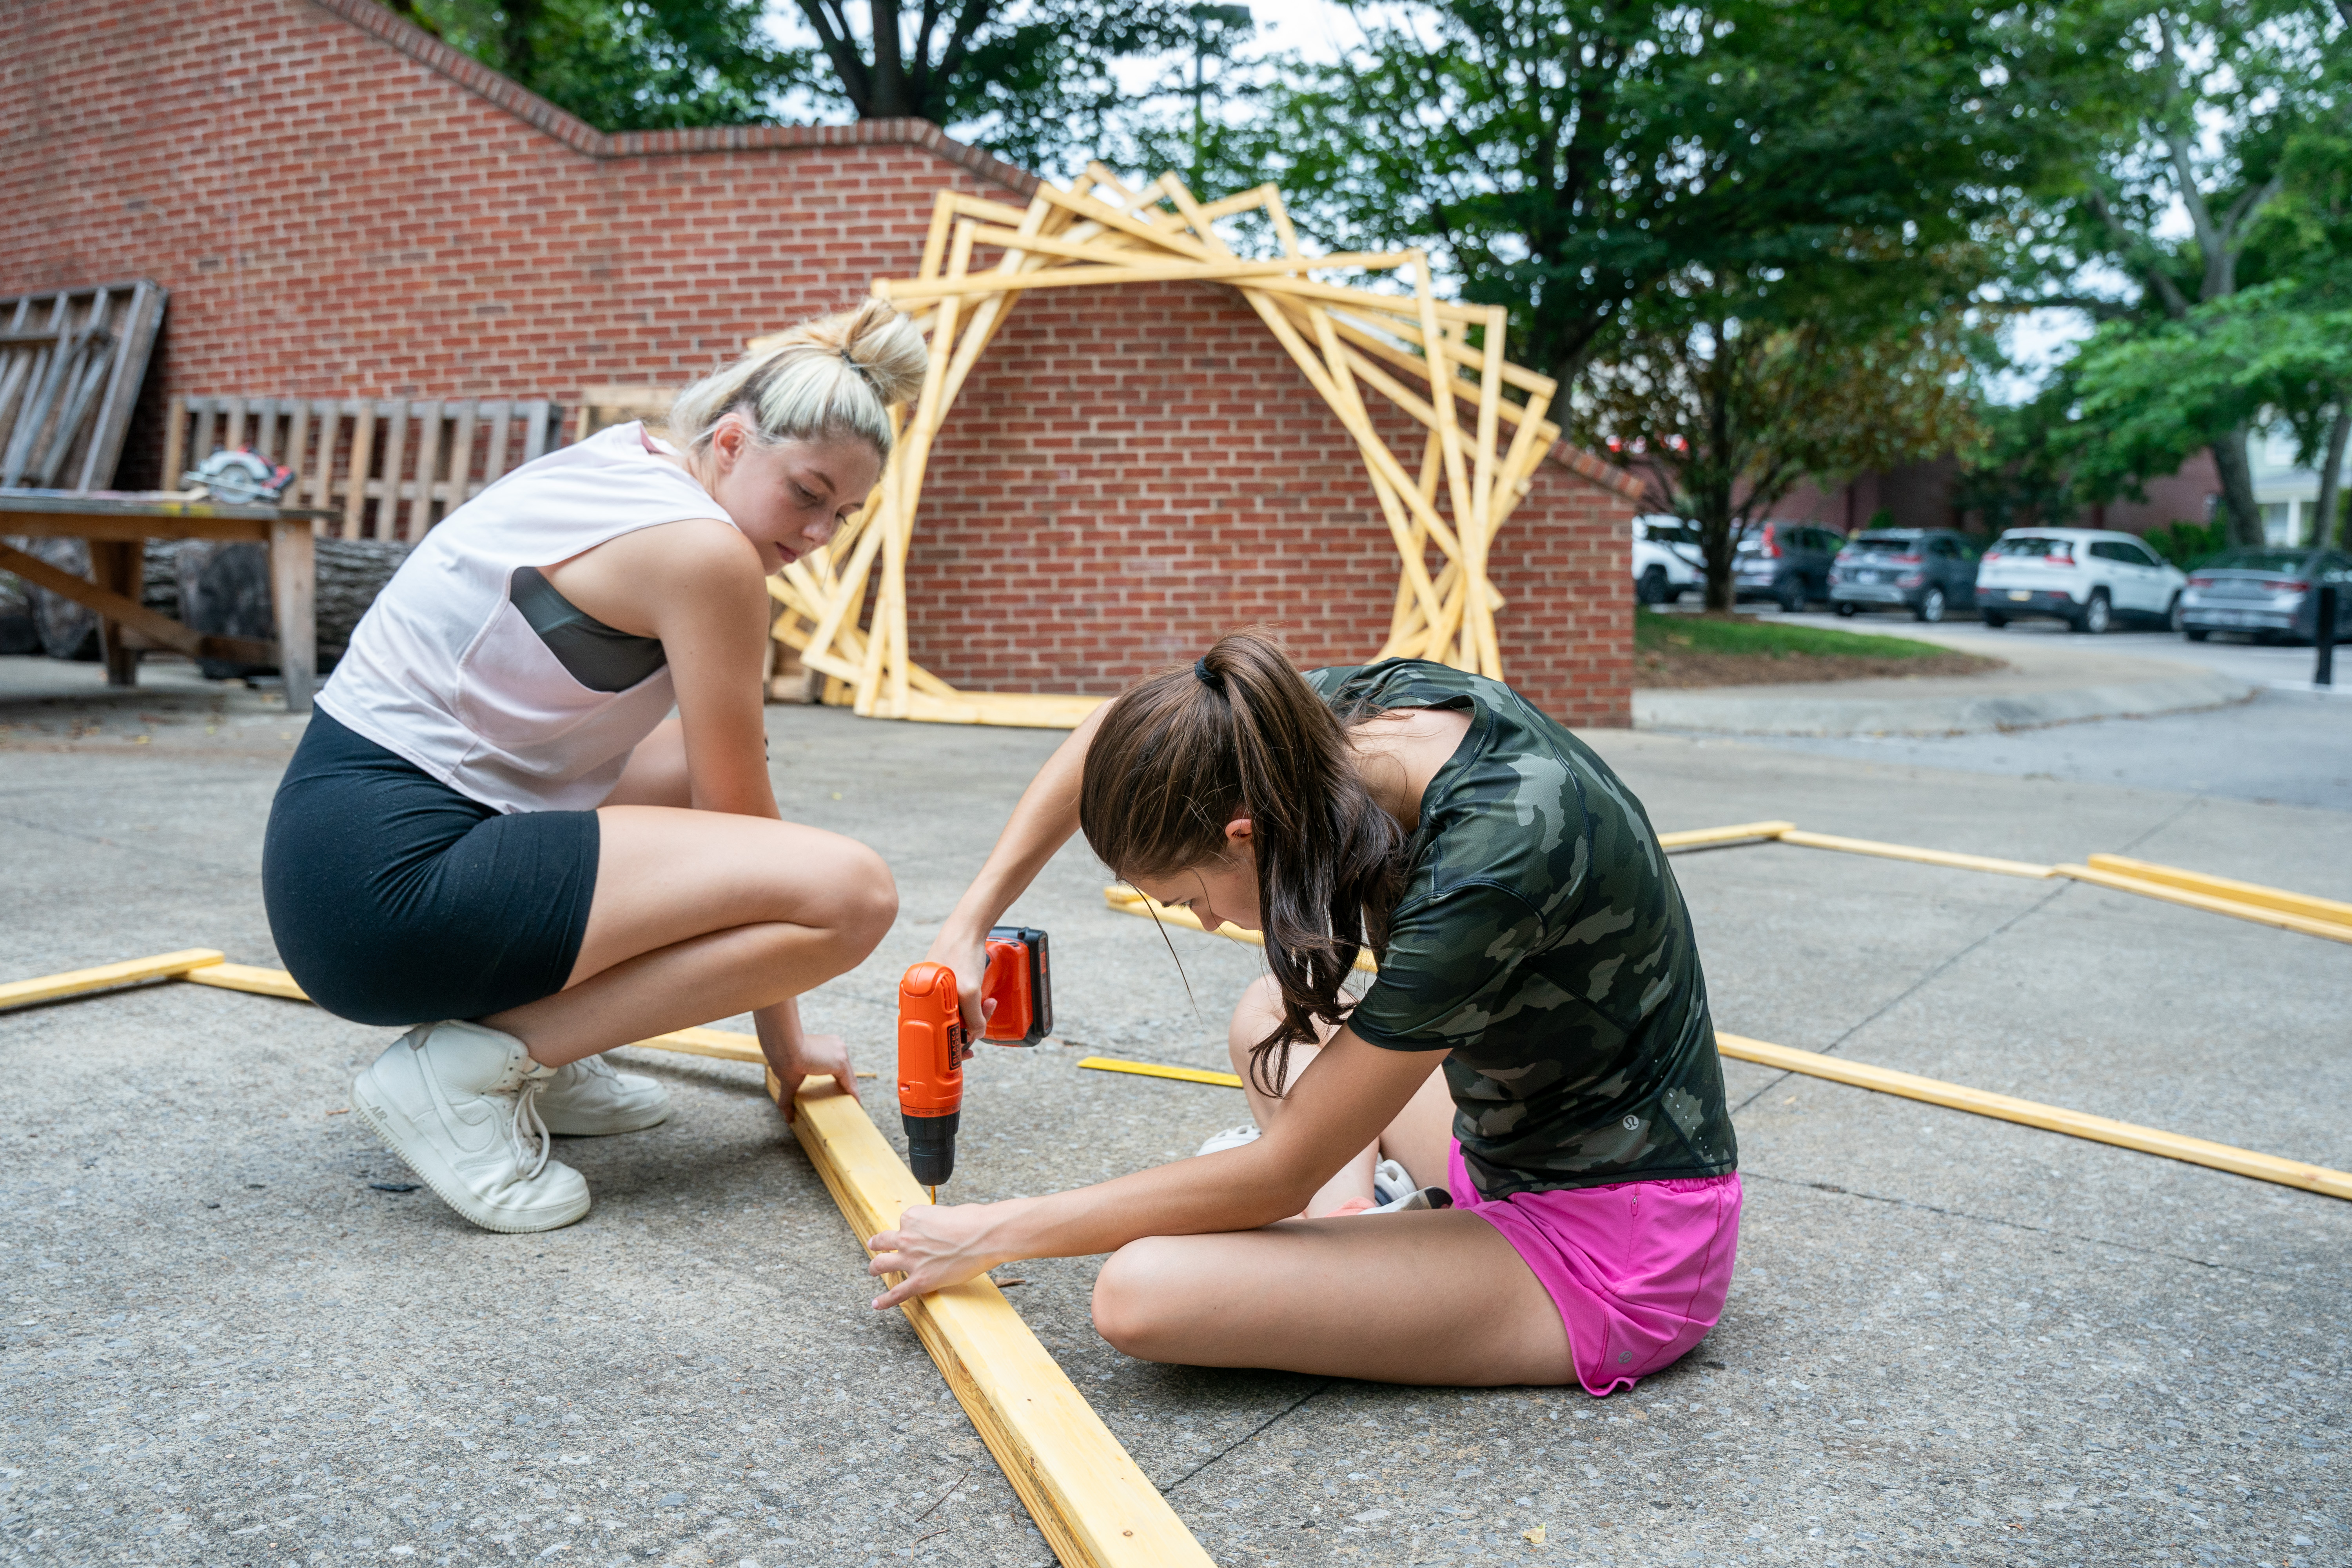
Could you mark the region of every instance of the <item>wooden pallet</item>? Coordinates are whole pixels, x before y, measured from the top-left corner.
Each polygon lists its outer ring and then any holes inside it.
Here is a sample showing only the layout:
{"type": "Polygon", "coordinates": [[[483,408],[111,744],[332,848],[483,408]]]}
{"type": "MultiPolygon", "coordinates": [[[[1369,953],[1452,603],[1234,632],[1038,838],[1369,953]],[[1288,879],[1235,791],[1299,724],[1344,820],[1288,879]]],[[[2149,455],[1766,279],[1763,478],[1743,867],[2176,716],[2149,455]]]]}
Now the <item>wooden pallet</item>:
{"type": "Polygon", "coordinates": [[[191,466],[219,447],[245,447],[295,471],[285,501],[341,512],[336,537],[415,542],[450,511],[509,470],[562,445],[562,407],[546,399],[372,399],[185,395],[172,399],[166,426],[165,479],[179,485],[184,464],[191,466]]]}
{"type": "Polygon", "coordinates": [[[111,486],[126,433],[169,294],[149,280],[133,281],[0,299],[0,488],[90,489],[111,486]]]}
{"type": "Polygon", "coordinates": [[[1423,251],[1308,256],[1301,250],[1278,192],[1270,184],[1203,205],[1171,173],[1134,192],[1097,163],[1066,190],[1044,184],[1025,209],[941,191],[915,278],[875,281],[876,295],[918,310],[930,344],[928,374],[881,482],[828,547],[788,565],[771,588],[788,611],[777,634],[827,679],[826,700],[851,703],[861,715],[940,721],[1075,726],[1094,703],[1069,699],[1009,705],[991,696],[959,692],[908,658],[907,572],[927,464],[940,433],[974,365],[1029,289],[1171,280],[1235,287],[1356,442],[1378,510],[1400,554],[1402,574],[1382,657],[1422,657],[1501,679],[1504,671],[1494,616],[1503,602],[1486,575],[1492,543],[1560,432],[1545,416],[1558,385],[1505,358],[1506,310],[1441,302],[1423,251]],[[1364,389],[1378,393],[1425,430],[1416,473],[1393,452],[1373,425],[1364,389]],[[1240,257],[1215,226],[1244,213],[1261,216],[1278,242],[1279,256],[1240,257]],[[1410,279],[1410,293],[1322,283],[1310,274],[1333,270],[1410,279]],[[995,250],[994,265],[973,270],[977,250],[995,250]]]}

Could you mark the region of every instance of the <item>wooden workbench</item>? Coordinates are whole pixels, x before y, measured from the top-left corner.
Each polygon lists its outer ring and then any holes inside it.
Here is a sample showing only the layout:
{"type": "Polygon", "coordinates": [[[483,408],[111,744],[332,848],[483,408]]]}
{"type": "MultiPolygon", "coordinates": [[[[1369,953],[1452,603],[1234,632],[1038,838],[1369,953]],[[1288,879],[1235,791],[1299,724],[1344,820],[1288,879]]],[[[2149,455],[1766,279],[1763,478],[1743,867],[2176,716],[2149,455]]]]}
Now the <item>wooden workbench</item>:
{"type": "Polygon", "coordinates": [[[335,515],[314,508],[227,504],[149,493],[0,489],[0,536],[76,537],[89,542],[93,577],[81,579],[33,555],[0,542],[0,569],[85,605],[98,615],[109,686],[135,687],[138,651],[153,647],[220,661],[276,665],[283,676],[288,710],[307,711],[317,682],[314,524],[335,515]],[[187,540],[261,542],[268,547],[276,638],[271,640],[203,634],[140,603],[142,545],[149,540],[187,540]]]}

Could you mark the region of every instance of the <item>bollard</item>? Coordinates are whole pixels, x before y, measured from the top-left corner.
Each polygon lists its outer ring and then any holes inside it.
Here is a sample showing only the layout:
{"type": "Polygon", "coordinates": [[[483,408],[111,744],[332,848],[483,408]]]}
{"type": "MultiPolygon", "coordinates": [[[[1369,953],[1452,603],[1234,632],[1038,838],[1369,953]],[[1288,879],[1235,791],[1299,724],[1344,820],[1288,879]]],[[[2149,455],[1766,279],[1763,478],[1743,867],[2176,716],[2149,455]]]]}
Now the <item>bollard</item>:
{"type": "Polygon", "coordinates": [[[2315,687],[2332,687],[2332,671],[2339,589],[2336,584],[2324,584],[2318,588],[2315,624],[2315,664],[2313,682],[2315,687]]]}

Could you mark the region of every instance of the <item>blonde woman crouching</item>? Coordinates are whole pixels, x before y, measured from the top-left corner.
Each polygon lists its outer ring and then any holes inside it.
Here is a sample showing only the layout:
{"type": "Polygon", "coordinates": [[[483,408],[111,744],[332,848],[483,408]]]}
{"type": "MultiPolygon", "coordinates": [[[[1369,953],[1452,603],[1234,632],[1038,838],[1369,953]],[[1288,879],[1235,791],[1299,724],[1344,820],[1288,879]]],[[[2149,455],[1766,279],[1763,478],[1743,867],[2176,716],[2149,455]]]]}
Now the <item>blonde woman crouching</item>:
{"type": "Polygon", "coordinates": [[[912,323],[879,302],[799,327],[776,344],[686,389],[674,406],[667,442],[633,422],[521,467],[455,511],[416,547],[358,626],[281,784],[268,825],[263,883],[281,958],[319,1005],[356,1023],[412,1028],[352,1082],[352,1109],[443,1198],[478,1226],[534,1232],[576,1222],[591,1206],[583,1177],[549,1156],[548,1136],[635,1131],[667,1116],[667,1094],[651,1079],[614,1073],[598,1055],[627,1041],[750,1010],[772,1068],[789,1086],[815,1072],[854,1084],[841,1039],[803,1034],[794,998],[865,959],[896,918],[897,891],[882,859],[856,841],[781,820],[766,763],[760,678],[769,615],[763,578],[825,542],[875,485],[892,443],[887,406],[913,394],[926,360],[912,323]]]}

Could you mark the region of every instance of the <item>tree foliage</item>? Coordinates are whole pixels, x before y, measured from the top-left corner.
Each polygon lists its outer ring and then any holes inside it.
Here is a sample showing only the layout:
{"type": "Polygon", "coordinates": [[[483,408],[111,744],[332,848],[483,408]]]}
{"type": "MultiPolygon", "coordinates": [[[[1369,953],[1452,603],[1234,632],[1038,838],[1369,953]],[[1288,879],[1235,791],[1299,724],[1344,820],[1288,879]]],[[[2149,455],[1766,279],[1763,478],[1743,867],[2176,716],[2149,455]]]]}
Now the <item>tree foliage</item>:
{"type": "Polygon", "coordinates": [[[761,0],[394,0],[393,9],[602,131],[618,132],[773,121],[776,96],[807,76],[810,63],[803,53],[776,46],[765,31],[761,0]]]}
{"type": "Polygon", "coordinates": [[[1235,7],[1151,0],[1125,4],[1106,0],[793,0],[815,41],[813,47],[787,47],[769,33],[767,0],[392,0],[395,10],[592,124],[608,131],[772,122],[786,96],[872,118],[918,118],[945,126],[1025,167],[1052,167],[1076,150],[1132,142],[1137,104],[1113,69],[1123,58],[1230,51],[1250,26],[1235,7]]]}
{"type": "MultiPolygon", "coordinates": [[[[2076,304],[2102,321],[2092,424],[2126,415],[2126,386],[2163,391],[2144,374],[2179,355],[2212,371],[2227,314],[2213,311],[2242,288],[2280,277],[2284,255],[2262,237],[2276,234],[2280,203],[2344,147],[2352,17],[2339,17],[2335,0],[2084,0],[2053,8],[2045,30],[2084,64],[2073,79],[2068,117],[2076,128],[2074,178],[2042,233],[2028,229],[2016,258],[2020,299],[2076,304]],[[2095,287],[2101,277],[2120,279],[2122,287],[2095,287]]],[[[2221,480],[2225,517],[2238,543],[2262,541],[2245,443],[2257,405],[2238,397],[2166,395],[2105,438],[2093,428],[2088,484],[2112,487],[2129,464],[2160,465],[2131,470],[2131,479],[2171,471],[2187,450],[2207,447],[2221,480]],[[2186,450],[2172,437],[2195,436],[2186,450]]]]}

